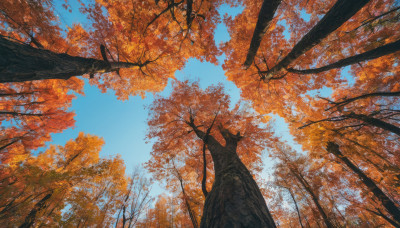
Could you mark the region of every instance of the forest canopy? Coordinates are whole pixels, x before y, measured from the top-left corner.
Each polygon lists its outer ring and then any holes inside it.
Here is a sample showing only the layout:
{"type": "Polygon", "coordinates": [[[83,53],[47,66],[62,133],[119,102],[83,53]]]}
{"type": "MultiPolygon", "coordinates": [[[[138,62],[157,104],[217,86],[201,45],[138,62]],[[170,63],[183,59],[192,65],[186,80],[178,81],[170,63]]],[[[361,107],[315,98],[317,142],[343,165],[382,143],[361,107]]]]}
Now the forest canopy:
{"type": "MultiPolygon", "coordinates": [[[[0,221],[7,227],[300,227],[400,227],[400,64],[400,3],[395,0],[184,0],[66,0],[61,2],[52,0],[2,0],[0,6],[0,221]],[[124,160],[113,147],[108,154],[101,152],[106,140],[92,134],[94,125],[65,142],[53,142],[54,137],[82,124],[78,120],[80,113],[75,104],[92,86],[126,105],[137,95],[146,100],[146,123],[146,130],[136,126],[134,132],[147,132],[139,140],[148,142],[151,148],[141,152],[142,147],[129,148],[132,158],[146,153],[148,161],[131,171],[124,169],[133,161],[124,160]],[[220,67],[224,72],[222,84],[188,66],[193,59],[220,67]],[[240,92],[240,98],[227,88],[228,83],[233,83],[240,92]],[[156,193],[151,190],[154,183],[163,187],[156,193]],[[177,76],[186,69],[193,69],[182,78],[177,76]],[[228,34],[221,35],[220,25],[227,29],[228,34]],[[216,42],[218,36],[224,36],[223,43],[216,42]],[[239,9],[237,16],[232,13],[233,9],[239,9]]],[[[121,114],[111,109],[104,122],[116,123],[121,114]]],[[[110,133],[119,139],[138,138],[118,130],[110,133]]],[[[98,96],[103,110],[111,107],[98,96]]],[[[141,108],[137,104],[132,112],[141,108]]]]}

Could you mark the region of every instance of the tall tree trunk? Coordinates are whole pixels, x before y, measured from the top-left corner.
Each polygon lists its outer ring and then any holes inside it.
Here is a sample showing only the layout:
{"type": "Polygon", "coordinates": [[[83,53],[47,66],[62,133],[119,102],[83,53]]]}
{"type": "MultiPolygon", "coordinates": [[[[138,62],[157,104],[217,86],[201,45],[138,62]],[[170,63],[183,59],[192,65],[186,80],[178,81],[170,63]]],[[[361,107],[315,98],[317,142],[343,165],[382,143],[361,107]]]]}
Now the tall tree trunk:
{"type": "Polygon", "coordinates": [[[49,193],[38,202],[35,204],[33,208],[28,215],[27,215],[23,224],[18,227],[20,228],[27,228],[32,227],[36,219],[37,214],[41,211],[46,208],[46,203],[48,199],[52,196],[53,192],[52,191],[49,193]]]}
{"type": "Polygon", "coordinates": [[[47,50],[35,48],[28,45],[12,41],[0,35],[0,83],[11,82],[18,82],[48,79],[68,79],[74,76],[80,76],[86,74],[91,74],[115,71],[120,68],[127,68],[142,65],[137,63],[111,62],[90,58],[76,57],[65,54],[59,54],[47,50]]]}
{"type": "Polygon", "coordinates": [[[340,60],[336,62],[319,68],[301,70],[292,68],[286,69],[290,72],[300,74],[314,74],[319,73],[333,69],[335,69],[350,65],[369,60],[374,59],[390,54],[394,53],[400,50],[400,40],[390,43],[369,51],[353,56],[340,60]]]}
{"type": "Polygon", "coordinates": [[[271,69],[265,72],[266,76],[263,78],[265,82],[272,77],[275,73],[280,71],[281,69],[286,68],[299,57],[306,52],[319,43],[331,33],[337,29],[355,14],[370,1],[368,0],[338,0],[335,4],[319,22],[305,35],[302,38],[292,49],[289,54],[285,57],[271,69]]]}
{"type": "MultiPolygon", "coordinates": [[[[264,199],[259,189],[250,172],[241,161],[236,152],[238,142],[241,138],[240,134],[234,135],[225,129],[220,130],[226,141],[226,145],[222,146],[214,137],[209,136],[207,142],[207,146],[210,152],[214,162],[215,180],[211,190],[206,198],[200,227],[205,228],[216,228],[227,227],[231,228],[240,227],[259,228],[263,227],[274,228],[276,227],[272,217],[268,210],[264,199]]],[[[204,139],[205,133],[200,130],[191,122],[189,124],[200,139],[204,139]]]]}
{"type": "MultiPolygon", "coordinates": [[[[303,228],[304,228],[303,223],[302,225],[301,215],[298,207],[297,202],[294,195],[289,187],[285,187],[283,188],[287,189],[290,194],[293,201],[295,205],[295,207],[298,217],[300,226],[303,228]]],[[[286,181],[285,182],[286,184],[286,181]]]]}
{"type": "Polygon", "coordinates": [[[343,155],[339,148],[337,144],[330,141],[327,146],[327,151],[334,155],[344,163],[345,163],[347,167],[351,169],[360,179],[363,183],[374,195],[381,203],[386,209],[393,219],[400,224],[400,210],[390,198],[376,185],[374,181],[367,176],[363,171],[350,161],[347,157],[343,155]]]}
{"type": "Polygon", "coordinates": [[[281,2],[281,0],[264,0],[259,13],[257,22],[252,38],[251,42],[244,65],[245,67],[249,67],[252,63],[254,60],[256,54],[261,42],[262,38],[267,30],[268,30],[270,22],[271,22],[276,11],[281,2]]]}

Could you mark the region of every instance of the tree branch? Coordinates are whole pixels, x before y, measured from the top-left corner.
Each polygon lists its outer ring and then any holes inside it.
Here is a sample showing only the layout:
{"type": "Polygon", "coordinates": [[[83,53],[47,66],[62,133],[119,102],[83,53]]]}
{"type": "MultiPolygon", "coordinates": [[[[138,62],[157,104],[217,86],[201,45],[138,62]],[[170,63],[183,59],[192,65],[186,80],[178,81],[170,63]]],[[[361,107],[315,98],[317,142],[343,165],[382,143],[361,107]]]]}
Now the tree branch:
{"type": "Polygon", "coordinates": [[[298,69],[290,68],[287,69],[288,72],[300,74],[314,74],[319,73],[333,69],[335,69],[343,67],[361,62],[370,60],[394,53],[400,50],[400,40],[393,42],[374,49],[360,54],[343,59],[331,64],[322,67],[311,69],[306,69],[302,70],[298,69]]]}
{"type": "Polygon", "coordinates": [[[347,105],[348,104],[357,100],[364,99],[366,98],[380,96],[385,97],[400,96],[400,91],[391,92],[387,92],[381,91],[383,92],[378,92],[362,94],[362,95],[351,98],[345,99],[347,98],[343,98],[342,101],[332,101],[326,98],[322,98],[322,97],[320,98],[326,100],[330,103],[335,105],[325,110],[327,111],[333,108],[336,108],[347,105]]]}

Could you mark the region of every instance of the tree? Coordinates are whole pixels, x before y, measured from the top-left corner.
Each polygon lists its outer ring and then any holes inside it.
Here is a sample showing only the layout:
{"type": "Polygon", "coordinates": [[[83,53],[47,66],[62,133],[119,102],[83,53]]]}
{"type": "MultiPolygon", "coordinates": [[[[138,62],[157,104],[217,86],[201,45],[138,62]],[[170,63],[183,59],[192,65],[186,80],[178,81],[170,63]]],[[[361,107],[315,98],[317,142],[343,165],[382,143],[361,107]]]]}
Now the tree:
{"type": "Polygon", "coordinates": [[[1,190],[0,219],[10,218],[6,225],[13,222],[21,227],[62,225],[78,227],[91,226],[141,226],[155,227],[196,226],[201,213],[201,227],[240,226],[259,227],[275,227],[262,194],[271,202],[275,221],[282,227],[343,226],[358,227],[399,226],[400,176],[399,74],[400,26],[398,1],[392,0],[329,0],[270,0],[211,1],[207,0],[106,1],[98,0],[82,3],[81,11],[89,18],[83,25],[77,24],[65,30],[55,15],[52,0],[20,1],[5,0],[0,3],[0,83],[0,119],[3,131],[0,135],[1,190]],[[157,139],[150,160],[146,166],[157,180],[166,182],[165,186],[173,195],[160,197],[153,209],[149,209],[144,219],[138,222],[137,200],[146,204],[146,198],[132,197],[133,192],[148,192],[146,187],[133,190],[134,180],[125,178],[120,158],[102,160],[95,155],[86,161],[82,144],[97,151],[101,142],[88,136],[79,136],[73,147],[53,147],[36,157],[28,154],[50,140],[50,135],[73,125],[73,114],[67,111],[73,97],[72,92],[82,92],[82,81],[72,76],[89,75],[91,83],[103,90],[113,89],[120,99],[162,90],[175,71],[182,68],[186,60],[193,57],[215,63],[220,50],[214,45],[213,34],[219,18],[217,8],[223,3],[244,5],[244,11],[235,18],[225,18],[232,39],[221,46],[227,57],[224,66],[227,77],[241,89],[243,98],[250,102],[230,107],[229,99],[220,85],[201,90],[197,84],[175,82],[173,94],[167,98],[158,97],[151,107],[149,140],[157,139]],[[290,132],[303,151],[298,153],[278,141],[261,121],[270,113],[279,115],[288,123],[290,132]],[[276,157],[273,179],[267,189],[259,189],[258,173],[261,169],[261,151],[268,145],[271,156],[276,157]],[[250,103],[259,114],[245,109],[250,103]],[[51,79],[30,82],[36,79],[51,79]]]}
{"type": "Polygon", "coordinates": [[[74,113],[68,110],[75,95],[69,92],[82,93],[83,85],[80,80],[71,79],[67,81],[49,80],[41,82],[16,83],[12,84],[0,84],[0,121],[3,125],[0,135],[0,158],[2,162],[12,165],[22,160],[28,156],[30,151],[42,146],[51,139],[50,134],[60,132],[65,129],[74,126],[74,113]]]}
{"type": "Polygon", "coordinates": [[[181,174],[179,170],[175,167],[174,161],[172,158],[173,169],[173,173],[179,181],[179,183],[183,197],[183,201],[185,202],[186,209],[192,222],[193,228],[198,228],[198,222],[195,214],[190,203],[190,201],[185,189],[185,186],[184,181],[181,174]]]}
{"type": "Polygon", "coordinates": [[[1,82],[10,82],[45,79],[65,79],[86,74],[91,75],[91,82],[98,85],[102,90],[111,89],[116,90],[119,97],[125,99],[130,95],[143,95],[146,90],[156,92],[163,89],[176,70],[181,69],[187,59],[192,57],[217,63],[216,56],[219,52],[214,44],[213,35],[219,16],[216,9],[223,1],[131,1],[127,2],[121,1],[110,2],[98,0],[83,5],[81,11],[88,16],[87,31],[78,25],[66,31],[66,38],[61,35],[62,27],[53,13],[54,9],[52,1],[40,1],[33,3],[26,1],[6,1],[0,5],[2,12],[2,26],[6,31],[2,31],[2,36],[9,36],[21,41],[30,43],[33,37],[35,42],[42,44],[32,47],[1,37],[2,57],[0,61],[1,71],[1,82]],[[16,9],[26,8],[29,18],[20,16],[21,12],[16,9]],[[95,74],[104,74],[104,77],[95,77],[95,74]],[[12,31],[7,31],[7,26],[12,31]]]}
{"type": "Polygon", "coordinates": [[[273,77],[273,75],[281,70],[281,69],[286,68],[299,57],[314,46],[319,43],[331,33],[341,26],[345,22],[349,19],[355,14],[369,2],[369,0],[363,0],[355,2],[344,0],[338,0],[313,28],[305,35],[299,41],[286,56],[270,69],[264,72],[259,73],[264,74],[262,79],[266,81],[273,77]]]}
{"type": "Polygon", "coordinates": [[[335,143],[329,142],[327,146],[327,152],[334,154],[338,158],[355,173],[357,174],[360,179],[366,186],[382,204],[389,213],[393,219],[397,222],[398,227],[400,223],[400,208],[378,187],[374,181],[364,174],[364,172],[354,164],[339,150],[339,146],[335,143]]]}
{"type": "Polygon", "coordinates": [[[179,209],[179,205],[177,201],[173,196],[169,196],[164,194],[160,194],[153,208],[147,210],[145,217],[138,222],[137,227],[142,228],[157,228],[166,227],[170,228],[177,227],[181,228],[186,227],[190,227],[191,225],[190,218],[184,213],[179,209]]]}
{"type": "Polygon", "coordinates": [[[49,149],[35,156],[29,156],[26,160],[15,167],[3,165],[0,179],[1,188],[0,221],[6,226],[32,227],[37,226],[57,226],[61,225],[79,227],[98,225],[103,226],[108,226],[114,222],[114,216],[119,202],[126,193],[127,181],[124,174],[125,168],[122,160],[118,157],[104,159],[98,156],[104,141],[97,137],[81,133],[76,139],[67,142],[65,146],[50,146],[49,149]]]}
{"type": "Polygon", "coordinates": [[[150,195],[151,188],[148,186],[151,186],[151,180],[144,176],[144,172],[138,165],[133,171],[130,178],[126,194],[123,197],[119,211],[116,220],[115,227],[119,227],[119,225],[122,225],[122,228],[127,227],[134,227],[144,213],[148,208],[153,199],[150,195]]]}
{"type": "MultiPolygon", "coordinates": [[[[196,147],[194,150],[188,148],[178,153],[183,156],[177,156],[169,154],[171,159],[161,160],[158,158],[149,160],[146,165],[146,167],[161,184],[165,185],[165,188],[172,194],[180,205],[179,205],[181,212],[185,214],[193,227],[198,227],[204,205],[205,196],[202,194],[200,182],[201,182],[202,170],[202,165],[199,164],[199,152],[196,147]]],[[[206,188],[211,188],[211,184],[213,180],[212,174],[207,181],[206,188]]],[[[211,164],[208,159],[206,172],[211,173],[211,164]]]]}
{"type": "MultiPolygon", "coordinates": [[[[45,142],[50,140],[50,134],[59,132],[74,125],[73,113],[67,111],[74,97],[71,92],[82,93],[83,81],[71,76],[90,75],[90,83],[95,84],[104,92],[108,89],[114,89],[119,99],[126,99],[131,95],[144,95],[146,91],[156,92],[162,90],[177,69],[181,69],[188,58],[194,57],[216,63],[216,56],[219,52],[214,44],[213,35],[216,22],[220,19],[216,10],[222,1],[184,1],[174,2],[166,1],[146,2],[140,1],[120,2],[91,1],[88,5],[82,4],[81,11],[90,19],[82,25],[76,23],[70,27],[63,25],[55,14],[54,4],[52,0],[36,1],[14,1],[8,0],[0,2],[0,83],[2,82],[0,94],[0,120],[4,128],[0,136],[0,154],[2,162],[16,163],[24,159],[30,151],[44,145],[45,142]],[[96,73],[105,75],[103,77],[94,77],[96,73]],[[38,79],[69,79],[67,80],[40,80],[38,79]]],[[[72,10],[67,2],[63,7],[72,10]]]]}
{"type": "Polygon", "coordinates": [[[266,194],[271,202],[270,207],[276,216],[276,222],[283,227],[304,226],[309,227],[320,226],[324,226],[324,222],[323,213],[328,219],[328,223],[334,226],[385,226],[392,225],[396,227],[396,223],[387,213],[382,205],[369,194],[369,190],[360,185],[360,179],[356,176],[331,155],[322,156],[316,157],[306,151],[297,151],[291,148],[286,142],[278,141],[269,149],[269,153],[275,160],[275,164],[273,170],[273,179],[269,184],[266,194]]]}
{"type": "MultiPolygon", "coordinates": [[[[312,168],[307,165],[308,161],[306,157],[297,154],[293,151],[290,151],[282,145],[278,145],[276,148],[276,154],[273,155],[280,160],[276,165],[274,175],[277,180],[277,185],[282,185],[290,190],[290,189],[294,189],[294,186],[298,186],[305,191],[316,208],[316,210],[318,213],[326,227],[336,227],[334,217],[334,213],[328,213],[327,208],[324,208],[321,197],[322,187],[322,183],[321,179],[322,173],[318,172],[318,170],[312,168]]],[[[317,221],[321,219],[317,218],[313,219],[317,221]]]]}
{"type": "MultiPolygon", "coordinates": [[[[398,187],[398,153],[399,149],[398,136],[398,93],[399,89],[398,76],[398,46],[399,34],[392,28],[399,28],[398,18],[399,8],[396,2],[383,0],[354,2],[346,1],[319,1],[291,1],[287,4],[280,4],[263,37],[258,51],[251,66],[244,70],[242,64],[249,52],[247,48],[257,22],[257,17],[263,1],[243,1],[244,11],[235,18],[229,18],[225,20],[232,38],[222,49],[228,54],[224,66],[227,77],[241,89],[244,98],[252,101],[254,109],[261,114],[276,114],[283,118],[289,126],[290,132],[309,158],[311,165],[319,167],[330,174],[326,183],[336,183],[321,191],[324,196],[321,206],[337,213],[339,219],[341,213],[347,219],[341,219],[348,224],[375,226],[383,224],[396,224],[393,218],[365,185],[361,184],[360,178],[345,165],[341,160],[326,152],[326,144],[330,141],[338,143],[346,156],[354,164],[395,202],[399,200],[398,187]],[[341,18],[333,23],[327,20],[333,12],[346,13],[345,6],[342,12],[337,8],[338,4],[360,5],[349,19],[341,18]],[[328,201],[333,198],[333,202],[346,210],[336,210],[328,201]],[[349,66],[349,72],[341,71],[344,66],[349,66]],[[317,34],[321,39],[314,39],[313,33],[317,34]],[[320,29],[326,32],[314,33],[320,29]]],[[[296,196],[300,214],[310,218],[300,201],[303,197],[299,192],[296,196]]],[[[291,217],[286,224],[298,224],[298,212],[290,210],[291,217]]],[[[279,188],[278,194],[292,198],[286,188],[279,188]]],[[[283,183],[278,184],[291,188],[292,193],[296,193],[296,189],[283,183]]],[[[322,178],[321,174],[307,181],[322,178]]],[[[284,207],[277,210],[288,211],[284,207]]],[[[310,200],[309,204],[315,204],[310,200]]]]}
{"type": "Polygon", "coordinates": [[[273,113],[280,115],[288,121],[292,121],[294,112],[303,113],[301,109],[311,102],[298,98],[326,87],[331,88],[335,94],[347,95],[346,90],[353,89],[359,89],[360,93],[385,92],[395,92],[395,76],[398,69],[397,64],[399,35],[392,29],[400,26],[397,20],[398,14],[398,8],[393,1],[378,0],[374,1],[357,1],[357,3],[348,1],[292,1],[287,4],[280,4],[264,35],[258,51],[251,66],[244,71],[242,64],[250,50],[246,49],[251,42],[251,37],[257,22],[257,17],[263,2],[259,1],[241,1],[245,8],[242,13],[233,19],[228,17],[225,21],[230,31],[231,40],[221,49],[227,54],[227,58],[223,66],[226,71],[226,76],[236,84],[242,91],[244,98],[253,101],[254,109],[262,114],[273,113]],[[344,10],[347,6],[353,10],[351,18],[341,17],[342,23],[330,19],[335,13],[346,14],[351,11],[344,10]],[[341,76],[340,67],[351,65],[351,76],[341,76]],[[326,37],[316,39],[315,34],[326,37]],[[381,91],[377,89],[376,85],[382,85],[381,91]],[[348,81],[355,80],[355,84],[347,83],[348,81]]]}
{"type": "Polygon", "coordinates": [[[151,117],[148,123],[150,128],[148,137],[158,139],[152,150],[154,168],[158,165],[155,161],[168,160],[178,156],[179,152],[184,151],[185,147],[191,147],[196,143],[196,139],[206,142],[214,163],[215,178],[213,186],[206,199],[200,227],[217,227],[238,225],[246,227],[276,227],[253,176],[240,159],[241,154],[249,156],[242,156],[244,160],[257,157],[265,145],[268,134],[258,126],[260,120],[249,112],[241,111],[238,104],[233,109],[229,109],[229,97],[223,91],[221,86],[208,87],[204,92],[196,83],[191,85],[187,82],[182,83],[176,82],[171,96],[167,98],[158,97],[151,107],[151,117]],[[205,140],[206,131],[217,114],[214,126],[219,126],[212,129],[206,141],[205,140]]]}

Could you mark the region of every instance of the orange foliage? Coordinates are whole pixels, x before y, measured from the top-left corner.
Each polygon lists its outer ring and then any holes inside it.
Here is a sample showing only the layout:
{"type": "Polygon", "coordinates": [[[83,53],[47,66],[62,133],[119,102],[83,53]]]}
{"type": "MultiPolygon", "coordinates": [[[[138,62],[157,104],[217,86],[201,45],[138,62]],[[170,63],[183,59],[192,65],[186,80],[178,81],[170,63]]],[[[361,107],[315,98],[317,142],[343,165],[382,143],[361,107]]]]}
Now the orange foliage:
{"type": "Polygon", "coordinates": [[[69,91],[74,91],[78,93],[82,93],[83,85],[81,80],[73,78],[67,81],[55,80],[38,81],[22,83],[4,84],[0,84],[0,122],[2,125],[2,131],[0,134],[0,158],[2,163],[7,163],[11,165],[24,159],[24,157],[29,155],[29,151],[37,148],[43,146],[45,142],[51,139],[50,134],[60,132],[65,129],[74,126],[74,114],[68,110],[72,100],[75,96],[69,91]]]}
{"type": "Polygon", "coordinates": [[[40,224],[48,226],[56,226],[61,225],[77,227],[80,222],[89,226],[96,225],[109,226],[115,222],[113,217],[127,189],[127,179],[125,175],[125,167],[123,161],[117,156],[113,158],[100,158],[99,153],[104,142],[101,138],[81,133],[76,139],[68,141],[65,146],[52,146],[44,152],[34,156],[30,156],[24,161],[15,166],[1,166],[0,220],[4,226],[13,226],[22,224],[35,208],[36,204],[48,194],[49,198],[44,201],[44,206],[37,210],[34,219],[34,224],[40,224]]]}

